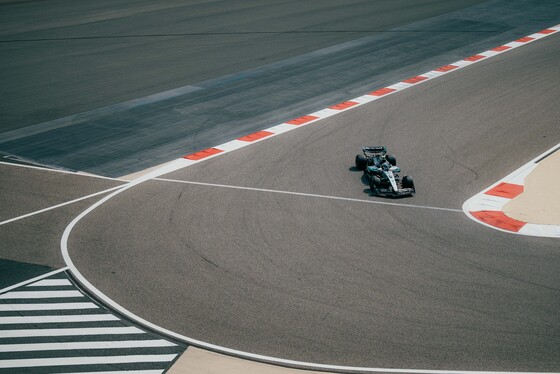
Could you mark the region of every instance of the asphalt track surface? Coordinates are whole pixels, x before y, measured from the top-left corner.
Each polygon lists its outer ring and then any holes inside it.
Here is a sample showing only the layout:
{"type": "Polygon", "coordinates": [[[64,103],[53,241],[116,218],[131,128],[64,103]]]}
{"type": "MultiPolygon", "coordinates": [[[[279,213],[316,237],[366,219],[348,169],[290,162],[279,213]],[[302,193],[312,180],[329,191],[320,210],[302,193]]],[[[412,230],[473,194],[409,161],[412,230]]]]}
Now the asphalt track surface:
{"type": "Polygon", "coordinates": [[[42,267],[25,269],[24,263],[37,264],[49,268],[59,268],[65,266],[59,247],[61,234],[72,219],[98,199],[94,197],[46,212],[4,224],[6,221],[29,214],[109,189],[123,184],[123,182],[25,167],[0,164],[0,243],[0,258],[8,261],[0,261],[0,267],[5,271],[1,271],[0,282],[5,287],[33,277],[24,274],[40,275],[42,267]]]}
{"type": "MultiPolygon", "coordinates": [[[[70,238],[70,253],[80,269],[96,286],[130,310],[155,323],[191,337],[237,349],[291,359],[358,366],[501,370],[558,370],[558,244],[550,239],[522,238],[490,230],[467,219],[459,212],[355,203],[299,196],[155,181],[150,181],[115,198],[80,222],[70,238]]],[[[557,142],[558,136],[558,36],[554,36],[369,105],[165,177],[177,179],[373,200],[360,180],[360,173],[351,169],[353,155],[367,142],[386,143],[397,156],[401,167],[414,176],[420,194],[397,203],[459,209],[463,201],[557,142]]],[[[265,59],[245,58],[232,63],[240,44],[260,51],[272,41],[250,39],[248,35],[219,35],[229,40],[201,46],[203,57],[211,45],[217,53],[231,52],[227,62],[217,66],[216,59],[188,60],[182,41],[125,39],[113,38],[145,26],[149,16],[109,27],[120,11],[106,12],[108,4],[96,3],[95,17],[79,19],[77,26],[63,18],[80,16],[83,9],[56,6],[44,14],[48,24],[40,31],[30,21],[27,35],[20,35],[21,17],[2,11],[3,36],[2,49],[2,130],[24,131],[27,126],[213,78],[251,68],[371,34],[325,33],[303,35],[278,43],[265,59]],[[83,32],[74,40],[61,40],[76,26],[83,32]],[[106,39],[98,40],[92,31],[106,30],[106,39]],[[49,24],[52,14],[60,15],[60,23],[49,24]],[[17,42],[14,35],[36,41],[17,42]],[[99,44],[84,44],[90,35],[99,44]],[[278,45],[287,47],[278,54],[278,45]]],[[[410,61],[394,70],[382,68],[377,79],[363,82],[359,76],[328,90],[324,97],[308,97],[305,105],[287,105],[267,118],[268,125],[365,92],[364,85],[389,84],[558,23],[558,3],[537,1],[492,2],[466,13],[491,20],[485,24],[478,18],[458,36],[456,49],[430,50],[432,40],[421,48],[425,56],[418,64],[410,61]]],[[[57,244],[64,226],[91,202],[84,202],[0,227],[2,257],[56,267],[62,266],[57,244]]],[[[30,191],[20,180],[2,195],[21,214],[63,199],[66,183],[29,173],[26,177],[44,188],[30,191]]],[[[429,3],[428,13],[398,12],[403,3],[393,2],[396,7],[378,20],[380,27],[397,27],[451,10],[445,2],[429,3]]],[[[214,130],[203,135],[196,132],[195,151],[221,142],[214,130]]],[[[409,54],[415,38],[430,36],[431,31],[413,32],[399,53],[409,54]]],[[[76,176],[73,187],[89,189],[92,179],[76,176]]],[[[355,13],[366,13],[361,2],[345,20],[356,26],[355,13]]],[[[21,178],[2,167],[2,182],[21,178]]],[[[13,2],[25,16],[32,2],[13,2]]],[[[143,12],[154,11],[141,2],[134,2],[143,12]]],[[[177,16],[172,7],[158,11],[177,16]]],[[[310,12],[307,19],[326,20],[310,12]]],[[[70,152],[61,158],[67,162],[75,155],[70,152]]],[[[242,136],[252,128],[239,127],[242,136]]]]}
{"type": "Polygon", "coordinates": [[[560,90],[555,79],[559,74],[560,43],[556,35],[307,127],[164,176],[174,182],[160,180],[148,181],[106,202],[79,222],[69,239],[70,255],[84,276],[103,292],[134,313],[158,325],[193,338],[244,351],[302,361],[370,367],[481,370],[545,371],[558,370],[560,286],[558,244],[554,239],[520,237],[488,229],[469,220],[459,209],[466,199],[557,142],[560,90]],[[387,144],[398,157],[400,167],[415,177],[417,196],[391,202],[413,206],[374,205],[388,200],[369,197],[360,173],[352,169],[353,157],[365,143],[387,144]],[[236,186],[368,200],[362,203],[262,191],[234,189],[223,186],[236,186]]]}
{"type": "Polygon", "coordinates": [[[503,0],[484,2],[479,0],[445,1],[352,1],[343,3],[330,0],[303,2],[206,1],[187,3],[134,1],[111,6],[103,2],[86,5],[64,2],[46,2],[40,7],[26,2],[2,6],[1,21],[5,25],[0,38],[0,70],[2,77],[0,112],[3,131],[14,130],[0,135],[0,152],[37,163],[117,177],[159,164],[311,112],[364,92],[372,86],[382,86],[407,78],[411,71],[425,71],[504,43],[556,23],[560,15],[560,4],[556,1],[503,0]]]}

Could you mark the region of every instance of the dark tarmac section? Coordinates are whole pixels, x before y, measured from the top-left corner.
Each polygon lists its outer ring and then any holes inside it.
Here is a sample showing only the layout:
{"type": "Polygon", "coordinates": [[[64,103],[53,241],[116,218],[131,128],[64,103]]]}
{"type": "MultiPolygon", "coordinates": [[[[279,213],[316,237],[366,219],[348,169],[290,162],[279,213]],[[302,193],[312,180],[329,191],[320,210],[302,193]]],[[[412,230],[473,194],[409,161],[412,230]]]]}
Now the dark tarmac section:
{"type": "Polygon", "coordinates": [[[0,289],[2,289],[27,280],[49,272],[52,268],[44,266],[22,263],[15,261],[0,259],[0,289]]]}
{"type": "Polygon", "coordinates": [[[495,1],[344,1],[329,0],[305,2],[284,1],[198,2],[187,4],[171,2],[77,3],[22,3],[2,6],[3,30],[0,35],[0,72],[3,84],[0,88],[0,121],[4,133],[0,135],[0,151],[39,162],[114,177],[126,175],[288,120],[366,92],[490,48],[560,22],[560,4],[556,1],[499,0],[495,1]]]}
{"type": "Polygon", "coordinates": [[[243,71],[417,21],[485,2],[482,0],[438,1],[418,1],[404,0],[384,1],[352,0],[341,3],[336,0],[315,0],[302,2],[293,0],[185,1],[164,0],[160,1],[138,0],[81,2],[61,0],[55,1],[0,1],[0,72],[3,84],[0,88],[0,113],[1,133],[176,88],[243,71]]]}

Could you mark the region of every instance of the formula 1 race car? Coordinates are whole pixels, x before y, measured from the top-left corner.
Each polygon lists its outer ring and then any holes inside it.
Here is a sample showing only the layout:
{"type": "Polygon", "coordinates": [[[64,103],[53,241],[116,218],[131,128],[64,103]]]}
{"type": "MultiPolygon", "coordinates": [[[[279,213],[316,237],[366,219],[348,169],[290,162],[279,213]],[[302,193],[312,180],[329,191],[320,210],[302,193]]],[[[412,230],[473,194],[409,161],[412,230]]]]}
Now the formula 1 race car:
{"type": "Polygon", "coordinates": [[[371,192],[375,195],[390,197],[396,197],[411,196],[416,192],[413,180],[410,176],[406,175],[401,179],[397,173],[400,172],[400,168],[396,166],[396,159],[394,155],[388,154],[385,146],[371,146],[363,148],[363,154],[358,154],[355,159],[355,164],[356,168],[363,171],[368,180],[371,192]]]}

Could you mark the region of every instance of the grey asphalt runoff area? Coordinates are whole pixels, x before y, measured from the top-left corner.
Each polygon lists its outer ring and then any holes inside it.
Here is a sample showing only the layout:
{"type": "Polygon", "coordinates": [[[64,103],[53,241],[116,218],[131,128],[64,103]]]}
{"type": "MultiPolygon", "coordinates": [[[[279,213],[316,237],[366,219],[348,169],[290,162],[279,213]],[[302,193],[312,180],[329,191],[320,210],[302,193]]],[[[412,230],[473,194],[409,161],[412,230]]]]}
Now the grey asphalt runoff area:
{"type": "Polygon", "coordinates": [[[55,209],[21,219],[17,218],[43,210],[122,185],[124,182],[93,177],[7,164],[0,165],[0,289],[47,272],[52,268],[59,268],[65,266],[60,250],[60,238],[64,229],[72,219],[100,198],[93,197],[55,209]],[[27,262],[36,265],[26,265],[27,262]]]}
{"type": "Polygon", "coordinates": [[[4,133],[0,135],[0,152],[34,162],[115,177],[126,175],[303,115],[365,92],[409,77],[412,72],[422,72],[493,47],[557,23],[560,18],[560,2],[551,0],[445,1],[368,1],[261,1],[245,0],[233,2],[198,1],[184,4],[170,1],[101,2],[85,5],[74,2],[19,3],[3,5],[0,14],[0,77],[3,83],[0,87],[0,121],[4,133]]]}
{"type": "Polygon", "coordinates": [[[177,182],[155,180],[139,185],[104,204],[80,221],[69,239],[70,254],[79,270],[100,290],[132,312],[156,324],[189,337],[243,351],[301,361],[368,367],[459,370],[558,371],[560,287],[558,244],[554,239],[518,236],[493,230],[471,221],[460,210],[462,202],[558,142],[560,110],[557,102],[560,92],[556,79],[559,75],[560,37],[553,36],[361,107],[283,135],[164,176],[177,182]],[[386,144],[395,155],[403,172],[414,176],[418,193],[414,198],[393,200],[370,197],[359,172],[353,169],[353,158],[365,143],[386,144]],[[229,188],[222,185],[361,199],[365,202],[353,202],[316,197],[229,188]],[[389,202],[408,206],[380,205],[389,202]]]}
{"type": "MultiPolygon", "coordinates": [[[[559,37],[553,36],[333,118],[164,177],[178,180],[353,198],[367,201],[356,202],[163,181],[148,181],[111,200],[80,222],[70,237],[70,254],[88,280],[123,306],[152,322],[188,336],[232,348],[289,359],[358,366],[499,370],[560,370],[558,318],[560,284],[558,245],[553,239],[520,237],[495,231],[472,222],[459,211],[462,202],[558,142],[559,37]],[[360,174],[352,168],[353,158],[366,141],[388,145],[404,171],[414,176],[419,192],[414,198],[388,202],[425,207],[375,205],[389,201],[369,196],[360,174]]],[[[197,1],[186,4],[172,1],[58,1],[0,1],[0,154],[11,154],[34,162],[120,176],[322,108],[499,45],[560,22],[560,3],[553,1],[345,1],[197,1]]],[[[0,226],[0,272],[14,276],[0,284],[64,266],[58,243],[66,225],[99,198],[93,198],[0,226]]],[[[0,217],[7,219],[117,186],[122,182],[0,165],[0,217]]]]}

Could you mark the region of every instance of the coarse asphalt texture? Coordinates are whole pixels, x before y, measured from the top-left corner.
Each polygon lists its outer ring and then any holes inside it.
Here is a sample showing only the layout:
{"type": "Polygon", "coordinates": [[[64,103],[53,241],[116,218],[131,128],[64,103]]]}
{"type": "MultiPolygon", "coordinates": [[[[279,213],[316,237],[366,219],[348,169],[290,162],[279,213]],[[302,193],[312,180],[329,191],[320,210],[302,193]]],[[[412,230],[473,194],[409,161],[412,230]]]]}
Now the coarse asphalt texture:
{"type": "MultiPolygon", "coordinates": [[[[356,366],[499,370],[558,370],[558,245],[553,240],[515,237],[487,229],[468,220],[459,212],[355,203],[151,180],[108,202],[81,221],[70,238],[71,255],[81,272],[104,292],[141,317],[179,333],[227,347],[289,359],[356,366]]],[[[267,3],[246,14],[250,2],[238,2],[239,12],[202,1],[193,3],[201,13],[190,13],[200,30],[180,37],[184,4],[167,2],[95,3],[85,17],[83,5],[45,8],[23,23],[34,2],[3,2],[1,15],[15,21],[2,23],[2,130],[0,151],[44,163],[116,175],[138,170],[323,107],[503,43],[558,22],[558,4],[552,1],[433,2],[409,9],[406,1],[393,3],[375,22],[375,30],[405,27],[433,16],[461,29],[392,32],[382,38],[388,47],[399,40],[403,43],[382,53],[388,60],[374,75],[371,68],[354,76],[340,68],[361,55],[360,48],[370,42],[379,47],[370,29],[372,13],[389,3],[359,2],[341,7],[329,1],[325,11],[293,9],[294,2],[267,3]],[[153,140],[154,130],[137,128],[132,140],[141,155],[108,140],[130,133],[130,115],[139,103],[145,106],[132,119],[152,115],[156,123],[190,100],[189,95],[218,86],[217,95],[234,95],[242,71],[274,62],[287,76],[281,87],[267,81],[249,95],[215,103],[205,110],[215,111],[225,103],[226,113],[217,116],[234,122],[213,127],[215,118],[203,112],[188,129],[188,145],[173,146],[153,140]],[[325,62],[326,74],[303,83],[301,79],[319,66],[289,76],[294,64],[314,57],[303,53],[330,46],[332,55],[348,50],[359,35],[358,54],[325,62]],[[243,22],[251,20],[271,28],[270,13],[282,26],[293,13],[302,17],[283,31],[271,34],[242,30],[243,22]],[[120,121],[104,122],[116,113],[101,107],[179,87],[178,91],[116,107],[120,121]],[[154,34],[131,35],[156,15],[168,21],[163,32],[154,24],[154,34]],[[101,121],[90,129],[74,125],[72,115],[84,111],[101,121]],[[237,112],[235,104],[252,105],[270,99],[261,114],[237,112]],[[34,153],[20,154],[5,147],[16,139],[34,153]],[[292,33],[308,20],[326,27],[292,33]],[[84,134],[93,142],[91,148],[73,147],[84,134]],[[210,38],[215,42],[196,41],[186,48],[184,36],[210,38]],[[482,4],[446,18],[446,12],[476,3],[482,4]],[[330,31],[350,25],[363,27],[355,33],[330,31]],[[262,95],[269,84],[281,95],[262,95]],[[157,104],[156,110],[146,110],[145,101],[157,104]],[[169,95],[180,101],[164,107],[169,95]]],[[[458,209],[463,201],[558,141],[557,117],[558,35],[298,131],[175,173],[165,178],[386,201],[372,198],[351,163],[365,142],[387,144],[404,171],[413,175],[420,193],[397,203],[458,209]]],[[[53,255],[63,227],[90,203],[85,202],[3,227],[2,257],[60,267],[60,254],[53,255]]],[[[63,178],[39,192],[17,187],[3,194],[19,214],[62,198],[63,178]]],[[[94,191],[103,187],[82,176],[72,184],[94,191]]],[[[179,136],[172,131],[164,136],[175,141],[179,136]]],[[[209,101],[204,95],[190,104],[209,101]]],[[[266,67],[250,71],[266,74],[266,67]]]]}
{"type": "Polygon", "coordinates": [[[366,142],[389,145],[404,172],[414,176],[418,192],[415,197],[394,202],[416,206],[388,206],[156,180],[139,185],[101,206],[80,221],[69,239],[70,254],[79,270],[103,292],[129,310],[158,325],[193,338],[239,350],[302,361],[366,367],[526,371],[558,369],[558,316],[560,279],[558,275],[558,243],[552,238],[523,238],[491,230],[469,220],[460,210],[462,202],[529,158],[556,144],[559,135],[557,98],[560,92],[553,77],[558,75],[559,37],[554,36],[337,116],[284,135],[165,176],[166,179],[382,201],[368,196],[368,189],[353,166],[353,157],[366,142]],[[458,211],[431,210],[424,207],[450,208],[458,211]]]}

